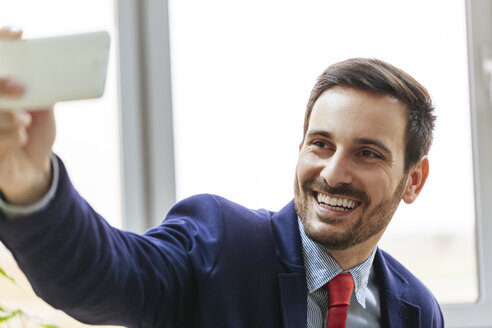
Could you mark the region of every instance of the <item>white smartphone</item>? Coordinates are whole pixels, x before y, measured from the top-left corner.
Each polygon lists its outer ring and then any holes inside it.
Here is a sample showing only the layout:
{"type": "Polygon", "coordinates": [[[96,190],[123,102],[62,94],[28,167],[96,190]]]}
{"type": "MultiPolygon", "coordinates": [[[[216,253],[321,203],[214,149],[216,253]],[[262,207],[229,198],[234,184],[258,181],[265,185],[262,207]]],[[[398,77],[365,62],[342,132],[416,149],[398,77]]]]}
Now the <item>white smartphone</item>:
{"type": "Polygon", "coordinates": [[[17,40],[0,40],[0,77],[11,77],[23,84],[26,90],[20,97],[10,97],[0,96],[0,109],[8,109],[8,110],[45,108],[61,101],[94,98],[102,96],[104,92],[110,43],[110,37],[106,31],[35,39],[17,40]]]}

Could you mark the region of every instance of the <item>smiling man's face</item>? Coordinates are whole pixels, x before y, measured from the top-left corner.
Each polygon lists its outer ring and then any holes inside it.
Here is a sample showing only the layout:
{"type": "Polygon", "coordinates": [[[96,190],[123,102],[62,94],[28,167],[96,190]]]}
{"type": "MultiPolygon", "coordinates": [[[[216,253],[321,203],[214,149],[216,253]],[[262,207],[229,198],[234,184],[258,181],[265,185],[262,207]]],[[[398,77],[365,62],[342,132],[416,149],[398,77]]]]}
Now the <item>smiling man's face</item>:
{"type": "Polygon", "coordinates": [[[333,250],[344,250],[355,245],[365,243],[374,248],[392,217],[410,181],[404,170],[406,115],[406,106],[398,100],[389,96],[378,95],[351,88],[335,87],[324,92],[317,100],[312,111],[307,131],[300,149],[295,181],[295,200],[296,210],[302,221],[306,235],[315,241],[333,250]]]}

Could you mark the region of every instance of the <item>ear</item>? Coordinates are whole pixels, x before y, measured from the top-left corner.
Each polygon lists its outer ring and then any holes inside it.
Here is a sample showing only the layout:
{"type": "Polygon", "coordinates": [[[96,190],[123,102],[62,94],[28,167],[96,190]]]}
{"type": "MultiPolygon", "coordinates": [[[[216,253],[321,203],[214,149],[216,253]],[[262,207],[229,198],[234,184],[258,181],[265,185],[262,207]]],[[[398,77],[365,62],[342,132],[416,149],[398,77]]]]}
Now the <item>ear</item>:
{"type": "Polygon", "coordinates": [[[405,203],[409,204],[413,203],[421,191],[424,185],[429,173],[429,161],[427,156],[424,156],[411,168],[408,177],[406,188],[402,198],[405,203]]]}

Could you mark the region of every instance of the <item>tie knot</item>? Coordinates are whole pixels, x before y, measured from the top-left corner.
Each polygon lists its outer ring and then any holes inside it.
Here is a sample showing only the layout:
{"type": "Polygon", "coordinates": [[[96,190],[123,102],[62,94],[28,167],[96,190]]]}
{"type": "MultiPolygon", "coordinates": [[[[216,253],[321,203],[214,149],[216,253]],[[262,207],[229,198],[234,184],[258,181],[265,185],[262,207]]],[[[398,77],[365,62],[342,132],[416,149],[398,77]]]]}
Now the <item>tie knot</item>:
{"type": "Polygon", "coordinates": [[[353,279],[350,273],[341,273],[328,282],[325,286],[328,292],[328,297],[329,307],[343,305],[347,306],[350,304],[350,300],[354,285],[353,279]]]}

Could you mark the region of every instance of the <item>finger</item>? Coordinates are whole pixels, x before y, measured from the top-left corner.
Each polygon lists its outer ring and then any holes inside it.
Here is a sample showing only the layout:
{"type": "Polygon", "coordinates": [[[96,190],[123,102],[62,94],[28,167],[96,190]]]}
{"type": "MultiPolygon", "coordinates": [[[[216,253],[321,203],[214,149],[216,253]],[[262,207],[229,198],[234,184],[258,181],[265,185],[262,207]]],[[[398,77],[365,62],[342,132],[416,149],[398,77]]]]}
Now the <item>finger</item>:
{"type": "Polygon", "coordinates": [[[0,132],[6,133],[11,132],[17,129],[21,128],[25,128],[29,127],[32,121],[32,117],[30,113],[22,111],[0,111],[0,132]]]}
{"type": "Polygon", "coordinates": [[[22,95],[24,91],[24,89],[23,85],[11,78],[0,78],[0,96],[11,96],[13,97],[22,95]]]}
{"type": "Polygon", "coordinates": [[[11,149],[21,147],[26,144],[28,140],[28,136],[27,132],[25,128],[19,128],[9,132],[0,132],[0,154],[5,152],[11,149]]]}
{"type": "Polygon", "coordinates": [[[22,30],[16,29],[14,29],[10,27],[2,27],[0,30],[0,39],[4,39],[11,40],[20,39],[22,36],[22,30]]]}

